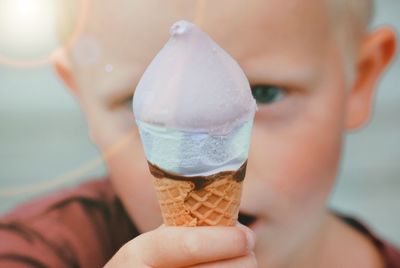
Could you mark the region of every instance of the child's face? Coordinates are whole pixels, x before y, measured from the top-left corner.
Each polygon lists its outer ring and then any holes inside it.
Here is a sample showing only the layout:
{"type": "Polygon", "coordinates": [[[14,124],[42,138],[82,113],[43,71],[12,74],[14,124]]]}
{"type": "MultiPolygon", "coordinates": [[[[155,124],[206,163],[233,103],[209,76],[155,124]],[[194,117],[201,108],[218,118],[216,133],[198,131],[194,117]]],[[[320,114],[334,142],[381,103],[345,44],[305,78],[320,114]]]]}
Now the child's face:
{"type": "MultiPolygon", "coordinates": [[[[258,91],[259,108],[255,120],[241,210],[258,218],[260,232],[277,242],[280,237],[298,237],[306,234],[313,223],[318,224],[322,216],[338,167],[347,114],[346,110],[349,94],[346,85],[346,67],[342,60],[342,55],[330,26],[329,13],[320,1],[280,1],[276,0],[228,1],[206,2],[201,19],[201,27],[239,62],[253,85],[266,85],[258,91]]],[[[92,138],[106,156],[114,187],[136,224],[143,230],[148,230],[161,224],[161,218],[147,165],[137,133],[131,130],[135,126],[129,102],[139,78],[150,61],[167,40],[169,27],[175,21],[181,19],[192,19],[196,16],[194,3],[187,1],[125,1],[114,1],[110,5],[106,0],[103,5],[93,6],[88,18],[86,37],[82,37],[70,54],[71,66],[77,95],[88,120],[92,138]],[[91,64],[84,60],[75,57],[88,47],[97,54],[97,62],[91,64]]]]}

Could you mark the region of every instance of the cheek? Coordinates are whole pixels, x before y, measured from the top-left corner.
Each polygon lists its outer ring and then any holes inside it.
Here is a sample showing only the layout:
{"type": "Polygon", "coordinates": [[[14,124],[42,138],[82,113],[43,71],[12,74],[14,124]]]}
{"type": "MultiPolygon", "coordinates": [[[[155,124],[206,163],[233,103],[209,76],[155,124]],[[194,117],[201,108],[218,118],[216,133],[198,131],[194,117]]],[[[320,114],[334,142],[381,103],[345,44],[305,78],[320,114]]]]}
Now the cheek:
{"type": "Polygon", "coordinates": [[[99,148],[106,163],[113,188],[122,202],[127,212],[135,222],[141,231],[147,231],[160,225],[162,221],[160,211],[152,183],[153,179],[149,171],[146,159],[144,155],[138,132],[134,123],[133,116],[130,110],[125,107],[110,109],[97,103],[90,105],[86,105],[85,110],[93,140],[99,148]]]}
{"type": "Polygon", "coordinates": [[[140,141],[137,132],[130,137],[131,138],[119,146],[114,148],[115,151],[106,159],[109,172],[114,189],[121,200],[127,212],[141,231],[148,231],[161,225],[161,215],[158,203],[152,182],[153,178],[148,169],[148,165],[144,155],[140,141]]]}
{"type": "MultiPolygon", "coordinates": [[[[342,142],[343,120],[343,95],[337,93],[337,89],[331,88],[326,88],[320,93],[315,93],[306,101],[295,117],[279,124],[270,124],[264,120],[256,117],[249,160],[248,177],[248,186],[244,196],[257,196],[267,203],[266,206],[268,210],[293,208],[302,205],[304,209],[308,203],[311,207],[324,205],[335,178],[339,162],[342,142]],[[336,92],[335,94],[329,92],[336,92]]],[[[255,204],[254,201],[249,203],[255,204]]]]}

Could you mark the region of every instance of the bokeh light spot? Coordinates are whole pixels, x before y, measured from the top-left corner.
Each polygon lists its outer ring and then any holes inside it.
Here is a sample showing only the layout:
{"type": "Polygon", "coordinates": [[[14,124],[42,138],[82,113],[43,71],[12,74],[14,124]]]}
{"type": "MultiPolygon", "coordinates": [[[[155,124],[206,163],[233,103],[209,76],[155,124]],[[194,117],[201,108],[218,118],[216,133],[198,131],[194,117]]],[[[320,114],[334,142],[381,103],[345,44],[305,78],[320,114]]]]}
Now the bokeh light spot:
{"type": "MultiPolygon", "coordinates": [[[[65,40],[61,41],[59,37],[57,26],[60,13],[66,0],[0,0],[0,64],[13,65],[19,67],[30,67],[40,65],[49,62],[51,53],[57,48],[64,45],[77,35],[78,22],[75,28],[65,40]]],[[[82,4],[77,4],[77,9],[73,11],[77,14],[77,20],[82,20],[83,15],[82,10],[83,3],[87,0],[69,0],[82,4]]]]}
{"type": "Polygon", "coordinates": [[[107,64],[105,67],[105,71],[109,73],[113,71],[113,65],[111,64],[107,64]]]}

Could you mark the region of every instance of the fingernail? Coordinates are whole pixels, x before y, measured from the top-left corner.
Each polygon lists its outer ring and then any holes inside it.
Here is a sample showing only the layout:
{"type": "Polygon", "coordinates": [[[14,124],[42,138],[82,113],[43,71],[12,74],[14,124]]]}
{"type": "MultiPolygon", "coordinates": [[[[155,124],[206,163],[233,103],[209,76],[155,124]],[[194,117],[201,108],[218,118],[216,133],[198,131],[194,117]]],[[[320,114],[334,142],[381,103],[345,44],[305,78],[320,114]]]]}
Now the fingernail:
{"type": "Polygon", "coordinates": [[[256,240],[255,233],[249,228],[239,223],[238,222],[237,227],[238,227],[244,230],[246,234],[247,240],[247,246],[249,251],[252,251],[255,245],[256,240]]]}
{"type": "Polygon", "coordinates": [[[253,250],[255,246],[255,242],[256,238],[255,239],[255,234],[251,229],[247,228],[246,232],[248,247],[249,251],[253,250]]]}

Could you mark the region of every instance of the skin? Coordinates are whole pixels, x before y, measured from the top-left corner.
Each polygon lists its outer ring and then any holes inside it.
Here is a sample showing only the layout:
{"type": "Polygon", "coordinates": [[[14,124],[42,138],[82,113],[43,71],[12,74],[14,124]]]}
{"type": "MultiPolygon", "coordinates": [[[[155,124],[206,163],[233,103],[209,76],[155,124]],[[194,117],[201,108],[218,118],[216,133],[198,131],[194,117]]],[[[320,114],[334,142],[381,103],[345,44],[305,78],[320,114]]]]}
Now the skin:
{"type": "Polygon", "coordinates": [[[112,258],[107,267],[162,267],[162,260],[171,260],[167,267],[188,267],[195,264],[205,264],[197,267],[225,267],[256,267],[255,258],[260,267],[382,267],[382,261],[377,251],[368,240],[330,214],[327,208],[327,201],[332,190],[340,161],[343,136],[347,131],[361,128],[367,121],[371,112],[375,86],[395,53],[395,34],[390,28],[382,28],[362,35],[360,39],[345,39],[331,23],[328,9],[321,0],[284,2],[276,0],[229,1],[225,0],[207,2],[201,10],[189,1],[119,1],[102,1],[89,9],[81,39],[69,50],[60,51],[53,57],[55,69],[76,96],[84,111],[89,125],[91,137],[105,156],[113,186],[133,221],[144,234],[131,241],[112,258]],[[197,20],[208,34],[238,61],[252,84],[276,85],[282,88],[283,97],[269,104],[259,105],[252,136],[248,167],[241,206],[242,211],[257,217],[257,222],[251,227],[255,233],[257,242],[255,248],[245,246],[248,240],[237,238],[244,235],[251,240],[252,235],[245,227],[179,228],[163,227],[153,230],[162,223],[158,205],[128,100],[147,65],[167,40],[170,25],[178,19],[197,20]],[[94,40],[100,56],[88,64],[77,57],[85,37],[94,40]],[[353,42],[353,51],[343,51],[346,43],[353,42]],[[354,60],[350,63],[342,57],[350,53],[354,60]],[[113,72],[104,71],[107,64],[113,64],[113,72]],[[177,242],[189,236],[191,243],[177,242]],[[215,236],[221,237],[222,245],[213,240],[215,236]],[[182,252],[189,252],[184,259],[182,252]]]}

